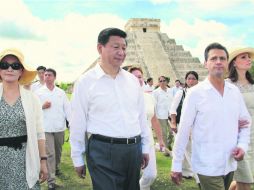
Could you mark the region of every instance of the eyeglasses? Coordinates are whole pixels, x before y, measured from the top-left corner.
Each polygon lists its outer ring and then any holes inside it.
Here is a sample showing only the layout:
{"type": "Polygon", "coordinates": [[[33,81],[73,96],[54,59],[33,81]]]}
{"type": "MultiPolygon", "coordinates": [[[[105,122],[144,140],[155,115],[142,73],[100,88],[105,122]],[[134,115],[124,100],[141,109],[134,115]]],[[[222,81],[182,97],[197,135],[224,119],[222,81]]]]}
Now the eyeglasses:
{"type": "Polygon", "coordinates": [[[17,62],[10,64],[6,62],[0,62],[0,69],[5,70],[9,69],[10,66],[13,70],[19,70],[24,68],[23,65],[17,62]]]}
{"type": "Polygon", "coordinates": [[[186,79],[188,80],[198,80],[195,78],[190,78],[192,77],[188,78],[186,79]]]}
{"type": "Polygon", "coordinates": [[[166,82],[166,80],[161,80],[158,82],[166,82]]]}

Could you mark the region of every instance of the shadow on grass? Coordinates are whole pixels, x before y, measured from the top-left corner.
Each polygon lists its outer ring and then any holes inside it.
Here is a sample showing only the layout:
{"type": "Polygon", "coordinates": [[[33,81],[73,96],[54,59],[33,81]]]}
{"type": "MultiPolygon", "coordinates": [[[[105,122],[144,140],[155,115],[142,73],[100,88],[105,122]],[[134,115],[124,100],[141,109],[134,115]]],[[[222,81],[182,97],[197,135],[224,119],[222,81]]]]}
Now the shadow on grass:
{"type": "Polygon", "coordinates": [[[157,152],[156,154],[157,164],[157,169],[158,175],[157,173],[157,178],[151,188],[151,190],[199,190],[199,189],[194,179],[183,180],[182,184],[180,186],[176,186],[170,179],[169,175],[170,175],[171,162],[171,158],[167,157],[164,156],[161,152],[157,152]]]}

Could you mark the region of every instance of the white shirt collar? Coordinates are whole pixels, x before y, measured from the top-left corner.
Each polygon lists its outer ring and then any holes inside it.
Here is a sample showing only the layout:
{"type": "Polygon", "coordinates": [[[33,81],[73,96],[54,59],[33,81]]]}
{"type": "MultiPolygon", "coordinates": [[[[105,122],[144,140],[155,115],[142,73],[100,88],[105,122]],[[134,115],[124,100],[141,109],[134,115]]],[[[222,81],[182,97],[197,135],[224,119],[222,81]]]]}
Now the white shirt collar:
{"type": "MultiPolygon", "coordinates": [[[[98,79],[104,76],[108,76],[110,75],[106,74],[99,64],[98,62],[95,67],[96,78],[98,79]]],[[[120,68],[118,73],[117,76],[120,75],[124,74],[123,73],[123,69],[121,68],[120,68]]]]}

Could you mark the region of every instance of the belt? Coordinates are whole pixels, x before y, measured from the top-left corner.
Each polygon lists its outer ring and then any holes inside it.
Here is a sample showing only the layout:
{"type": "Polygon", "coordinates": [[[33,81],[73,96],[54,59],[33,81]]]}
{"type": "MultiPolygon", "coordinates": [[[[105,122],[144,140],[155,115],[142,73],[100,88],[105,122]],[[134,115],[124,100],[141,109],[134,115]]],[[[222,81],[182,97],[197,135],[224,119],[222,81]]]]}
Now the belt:
{"type": "Polygon", "coordinates": [[[134,137],[128,138],[117,138],[109,137],[101,135],[96,134],[92,134],[91,137],[93,139],[104,142],[114,144],[135,144],[141,142],[141,136],[139,135],[134,137]]]}
{"type": "Polygon", "coordinates": [[[14,150],[21,149],[22,147],[22,143],[27,142],[27,135],[23,135],[25,136],[10,137],[4,138],[0,138],[0,146],[5,146],[10,147],[16,149],[14,150]]]}

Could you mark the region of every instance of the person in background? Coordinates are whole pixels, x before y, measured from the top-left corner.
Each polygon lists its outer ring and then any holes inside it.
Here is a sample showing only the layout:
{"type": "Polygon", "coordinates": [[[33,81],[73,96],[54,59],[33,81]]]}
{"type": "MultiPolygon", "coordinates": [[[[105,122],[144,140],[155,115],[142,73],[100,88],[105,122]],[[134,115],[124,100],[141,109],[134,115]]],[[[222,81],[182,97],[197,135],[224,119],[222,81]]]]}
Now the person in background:
{"type": "MultiPolygon", "coordinates": [[[[166,86],[169,88],[171,88],[169,84],[170,80],[170,77],[165,77],[166,82],[166,86]]],[[[170,90],[172,91],[172,89],[170,90]]],[[[172,93],[172,94],[173,94],[174,93],[172,93]]]]}
{"type": "MultiPolygon", "coordinates": [[[[170,111],[170,116],[171,120],[170,125],[171,125],[171,129],[176,135],[177,131],[177,125],[180,123],[177,123],[176,119],[178,106],[182,106],[184,99],[189,89],[197,84],[198,84],[198,73],[194,71],[190,71],[186,73],[185,78],[185,86],[182,90],[178,90],[173,99],[170,111]]],[[[193,174],[191,166],[191,139],[190,139],[187,145],[186,150],[184,154],[184,158],[182,172],[183,178],[190,179],[191,179],[193,175],[195,179],[197,184],[199,184],[199,180],[197,175],[195,174],[193,174]]]]}
{"type": "Polygon", "coordinates": [[[20,189],[30,189],[35,190],[40,189],[40,182],[46,181],[48,174],[46,164],[47,159],[45,149],[45,135],[42,126],[42,113],[39,99],[30,91],[23,88],[22,85],[30,83],[36,76],[36,72],[31,70],[25,65],[23,53],[16,49],[6,49],[0,53],[0,104],[0,173],[0,189],[9,189],[13,190],[20,189]]]}
{"type": "Polygon", "coordinates": [[[46,69],[47,68],[43,66],[39,66],[38,68],[37,66],[37,74],[39,78],[39,80],[35,82],[32,84],[31,84],[30,88],[33,92],[37,90],[42,87],[45,83],[44,78],[44,74],[46,69]]]}
{"type": "MultiPolygon", "coordinates": [[[[246,105],[249,112],[253,121],[254,117],[254,100],[253,102],[254,94],[254,81],[251,75],[250,70],[252,66],[252,61],[254,61],[254,48],[241,48],[237,49],[229,53],[229,72],[228,81],[229,81],[238,87],[242,94],[246,105]]],[[[254,126],[252,123],[250,130],[250,140],[249,149],[245,155],[244,159],[238,162],[237,169],[234,174],[234,180],[235,182],[231,184],[230,190],[250,190],[251,186],[254,182],[254,126]]]]}
{"type": "Polygon", "coordinates": [[[173,98],[172,91],[171,89],[167,87],[168,80],[167,79],[165,76],[161,76],[157,79],[159,80],[159,85],[160,85],[157,89],[153,91],[153,95],[155,99],[156,104],[155,102],[156,108],[155,107],[156,112],[156,116],[158,119],[160,123],[161,129],[162,127],[163,140],[166,144],[165,151],[165,156],[170,156],[171,145],[173,141],[173,135],[171,130],[170,129],[168,120],[169,112],[173,98]]]}
{"type": "Polygon", "coordinates": [[[179,185],[182,178],[182,164],[187,143],[191,132],[192,142],[192,166],[193,172],[197,173],[200,181],[201,189],[206,190],[228,190],[233,177],[233,174],[237,167],[237,162],[242,160],[248,148],[250,131],[251,118],[246,107],[242,96],[238,88],[234,85],[224,80],[228,67],[228,53],[225,47],[218,43],[212,43],[205,48],[205,65],[208,70],[208,78],[190,89],[185,98],[183,105],[180,122],[173,149],[173,155],[171,179],[175,183],[179,185]],[[247,123],[239,129],[239,121],[244,121],[247,123]]]}
{"type": "Polygon", "coordinates": [[[80,77],[74,87],[74,92],[72,98],[72,115],[70,123],[70,132],[71,154],[75,169],[79,177],[83,178],[86,171],[82,153],[86,152],[86,158],[89,171],[92,179],[93,189],[108,190],[139,190],[139,185],[140,169],[147,166],[149,159],[150,140],[145,111],[143,91],[134,75],[120,68],[125,59],[127,46],[126,39],[127,34],[123,31],[117,28],[106,28],[99,33],[97,47],[98,52],[100,55],[100,59],[97,65],[80,77]],[[88,132],[89,140],[85,149],[86,136],[88,132]]]}
{"type": "Polygon", "coordinates": [[[144,87],[144,91],[149,93],[153,93],[151,92],[153,91],[155,87],[153,85],[153,77],[152,79],[151,77],[147,79],[147,83],[144,87]]]}
{"type": "Polygon", "coordinates": [[[172,91],[174,97],[175,95],[177,92],[177,91],[182,89],[181,85],[181,81],[177,79],[176,81],[175,79],[175,85],[176,86],[172,87],[172,91]]]}
{"type": "Polygon", "coordinates": [[[56,75],[56,70],[49,68],[45,70],[44,79],[45,85],[39,89],[35,92],[38,96],[41,101],[43,111],[44,121],[44,127],[46,138],[46,151],[48,156],[47,167],[49,172],[48,185],[48,190],[54,190],[58,186],[55,181],[55,175],[60,175],[59,167],[61,159],[62,147],[64,140],[64,134],[66,127],[66,118],[69,122],[70,112],[70,104],[67,96],[64,91],[55,85],[56,75]]]}
{"type": "MultiPolygon", "coordinates": [[[[140,189],[143,190],[150,190],[150,187],[153,183],[157,176],[156,158],[155,151],[152,127],[155,129],[156,135],[159,142],[160,147],[161,151],[165,146],[164,141],[163,143],[162,132],[160,126],[160,124],[155,114],[155,101],[152,95],[145,91],[144,96],[145,104],[147,117],[148,119],[148,125],[150,129],[150,143],[151,141],[149,152],[149,161],[148,165],[143,171],[142,178],[141,176],[140,183],[140,189]]],[[[141,87],[144,85],[143,72],[141,68],[137,67],[130,67],[129,72],[133,74],[139,81],[141,87]]]]}

